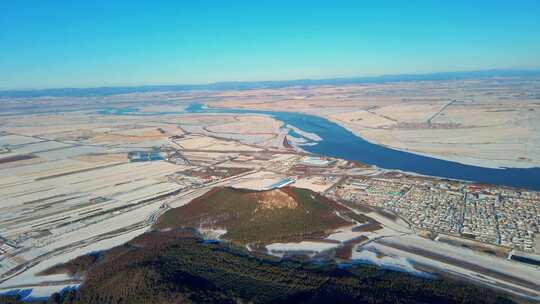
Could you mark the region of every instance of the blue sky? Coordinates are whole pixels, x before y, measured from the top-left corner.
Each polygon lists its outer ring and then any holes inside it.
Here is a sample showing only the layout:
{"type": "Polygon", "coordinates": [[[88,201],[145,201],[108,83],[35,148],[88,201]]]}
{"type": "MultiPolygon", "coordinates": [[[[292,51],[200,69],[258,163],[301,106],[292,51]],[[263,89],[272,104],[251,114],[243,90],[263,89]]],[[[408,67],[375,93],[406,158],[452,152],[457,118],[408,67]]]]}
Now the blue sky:
{"type": "Polygon", "coordinates": [[[134,1],[14,1],[0,0],[0,89],[19,88],[78,87],[153,84],[185,84],[224,81],[242,81],[340,77],[500,68],[540,68],[540,0],[414,1],[315,1],[233,1],[134,1]]]}

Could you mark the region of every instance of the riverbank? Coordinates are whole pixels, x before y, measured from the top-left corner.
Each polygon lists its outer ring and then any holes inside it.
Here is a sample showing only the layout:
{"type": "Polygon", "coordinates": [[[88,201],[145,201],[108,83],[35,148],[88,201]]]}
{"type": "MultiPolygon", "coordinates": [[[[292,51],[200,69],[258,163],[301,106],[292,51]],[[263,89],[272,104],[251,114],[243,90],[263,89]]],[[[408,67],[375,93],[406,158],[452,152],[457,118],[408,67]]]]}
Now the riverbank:
{"type": "MultiPolygon", "coordinates": [[[[463,144],[458,147],[448,147],[448,144],[434,143],[425,143],[421,146],[417,145],[412,145],[401,142],[397,136],[392,135],[391,130],[377,129],[368,128],[355,126],[335,117],[334,115],[319,115],[329,120],[340,125],[356,135],[371,143],[383,146],[388,148],[432,158],[435,158],[467,165],[494,169],[517,168],[525,169],[530,168],[538,168],[540,165],[530,161],[520,160],[514,160],[509,157],[500,156],[500,159],[489,159],[482,155],[480,148],[475,151],[471,151],[471,147],[463,147],[463,144]],[[431,153],[422,151],[422,149],[435,151],[431,153]],[[468,155],[475,155],[478,157],[466,156],[468,155]]],[[[490,150],[497,150],[497,148],[507,152],[501,154],[510,155],[506,147],[491,144],[490,150]]]]}
{"type": "Polygon", "coordinates": [[[312,145],[306,145],[302,148],[311,153],[332,157],[356,161],[386,169],[417,173],[423,175],[505,186],[535,190],[540,190],[540,168],[517,168],[499,169],[476,166],[436,158],[398,150],[371,143],[342,126],[323,117],[314,115],[295,112],[280,112],[244,109],[213,108],[194,103],[186,108],[187,113],[224,113],[247,114],[265,114],[305,132],[316,134],[321,140],[312,145]]]}

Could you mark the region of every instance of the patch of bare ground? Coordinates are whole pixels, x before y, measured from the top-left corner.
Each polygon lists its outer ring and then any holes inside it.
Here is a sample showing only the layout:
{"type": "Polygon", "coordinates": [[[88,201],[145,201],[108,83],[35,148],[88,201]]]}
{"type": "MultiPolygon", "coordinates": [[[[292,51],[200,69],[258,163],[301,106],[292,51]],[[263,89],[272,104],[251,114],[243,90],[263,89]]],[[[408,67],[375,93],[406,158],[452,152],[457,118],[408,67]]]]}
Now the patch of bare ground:
{"type": "Polygon", "coordinates": [[[350,260],[352,255],[352,249],[353,251],[355,245],[359,244],[368,240],[369,239],[365,236],[360,236],[360,237],[350,240],[344,243],[341,247],[337,248],[335,253],[335,257],[340,260],[350,260]]]}
{"type": "Polygon", "coordinates": [[[298,203],[290,196],[284,192],[279,189],[269,191],[261,192],[257,192],[249,194],[252,197],[257,201],[259,205],[255,211],[260,210],[271,209],[269,210],[284,208],[293,209],[298,207],[298,203]]]}

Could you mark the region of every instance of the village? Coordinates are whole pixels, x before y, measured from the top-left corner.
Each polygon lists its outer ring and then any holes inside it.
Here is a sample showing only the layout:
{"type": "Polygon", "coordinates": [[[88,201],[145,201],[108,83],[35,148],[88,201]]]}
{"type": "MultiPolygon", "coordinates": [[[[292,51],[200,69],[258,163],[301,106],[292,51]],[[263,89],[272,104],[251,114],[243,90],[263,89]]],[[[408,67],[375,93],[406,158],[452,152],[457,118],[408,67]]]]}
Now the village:
{"type": "Polygon", "coordinates": [[[452,181],[426,179],[415,177],[405,177],[383,176],[374,178],[350,178],[335,189],[335,194],[343,199],[393,211],[408,221],[415,229],[432,231],[436,233],[448,234],[508,248],[531,253],[540,252],[540,248],[537,240],[540,223],[540,207],[538,203],[540,196],[538,192],[482,185],[474,185],[452,181]]]}

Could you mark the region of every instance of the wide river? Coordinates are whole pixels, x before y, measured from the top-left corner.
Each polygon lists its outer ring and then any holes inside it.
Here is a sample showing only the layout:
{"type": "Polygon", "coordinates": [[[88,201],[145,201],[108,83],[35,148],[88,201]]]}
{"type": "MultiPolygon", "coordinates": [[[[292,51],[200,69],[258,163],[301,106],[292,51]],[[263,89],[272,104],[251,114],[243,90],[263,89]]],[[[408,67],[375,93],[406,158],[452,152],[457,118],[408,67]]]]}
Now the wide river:
{"type": "MultiPolygon", "coordinates": [[[[484,183],[517,187],[535,190],[540,190],[540,168],[513,168],[497,169],[468,165],[434,158],[397,150],[371,143],[354,134],[345,128],[322,117],[296,112],[282,112],[240,109],[224,109],[208,108],[196,102],[187,107],[184,112],[195,113],[225,113],[248,114],[262,114],[271,116],[278,120],[307,132],[316,134],[322,139],[312,145],[303,145],[303,149],[309,152],[325,156],[357,161],[367,164],[374,165],[381,168],[398,170],[426,175],[484,183]]],[[[106,112],[110,114],[123,115],[137,114],[136,109],[124,109],[106,112]]],[[[170,112],[146,114],[174,114],[170,112]]]]}

